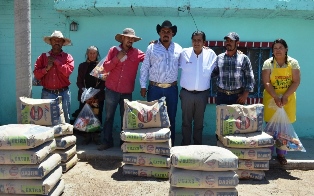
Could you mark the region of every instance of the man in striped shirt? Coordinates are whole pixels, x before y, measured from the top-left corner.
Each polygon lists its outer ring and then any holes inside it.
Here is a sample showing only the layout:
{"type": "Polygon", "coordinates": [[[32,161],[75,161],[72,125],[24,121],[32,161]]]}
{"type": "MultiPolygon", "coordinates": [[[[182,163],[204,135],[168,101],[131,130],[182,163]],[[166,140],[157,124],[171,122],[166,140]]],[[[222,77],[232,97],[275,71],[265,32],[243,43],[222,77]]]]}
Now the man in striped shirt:
{"type": "Polygon", "coordinates": [[[174,27],[170,21],[166,20],[160,26],[159,23],[156,27],[157,32],[160,36],[159,40],[149,45],[145,54],[145,58],[143,62],[140,70],[140,74],[141,96],[145,98],[147,92],[147,101],[151,101],[159,99],[165,95],[166,99],[167,109],[170,121],[171,127],[170,125],[171,134],[172,146],[174,146],[175,138],[175,121],[177,109],[178,97],[178,90],[177,83],[178,73],[179,59],[182,48],[179,44],[172,42],[172,37],[176,36],[177,28],[176,24],[174,27]],[[148,90],[145,88],[148,82],[148,90]]]}

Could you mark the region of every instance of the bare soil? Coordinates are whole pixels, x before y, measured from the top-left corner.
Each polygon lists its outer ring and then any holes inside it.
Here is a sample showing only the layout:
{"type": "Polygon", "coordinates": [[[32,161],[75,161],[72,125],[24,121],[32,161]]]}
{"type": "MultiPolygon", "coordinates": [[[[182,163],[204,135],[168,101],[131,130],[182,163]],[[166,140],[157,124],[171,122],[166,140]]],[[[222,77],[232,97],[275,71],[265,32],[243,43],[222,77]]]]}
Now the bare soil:
{"type": "MultiPolygon", "coordinates": [[[[87,162],[80,162],[61,177],[65,180],[66,187],[63,196],[81,196],[137,196],[143,195],[148,196],[159,196],[168,195],[170,185],[168,180],[130,176],[124,176],[122,173],[122,167],[123,163],[119,160],[91,160],[87,162]]],[[[314,196],[314,170],[305,171],[297,170],[287,170],[276,168],[265,172],[267,176],[262,180],[241,180],[237,188],[239,196],[314,196]]]]}

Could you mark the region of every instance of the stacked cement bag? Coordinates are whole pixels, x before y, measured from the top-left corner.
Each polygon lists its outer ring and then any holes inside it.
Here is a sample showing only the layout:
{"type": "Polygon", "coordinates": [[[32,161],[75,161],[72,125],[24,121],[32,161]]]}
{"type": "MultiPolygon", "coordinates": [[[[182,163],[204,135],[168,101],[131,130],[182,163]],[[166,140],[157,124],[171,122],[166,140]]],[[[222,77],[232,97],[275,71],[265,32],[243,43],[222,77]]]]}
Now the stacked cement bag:
{"type": "Polygon", "coordinates": [[[61,178],[62,174],[62,169],[60,165],[61,161],[60,155],[51,153],[56,149],[56,142],[54,138],[54,132],[52,128],[30,124],[10,124],[8,125],[0,126],[0,194],[33,195],[61,195],[64,189],[64,182],[61,178]]]}
{"type": "Polygon", "coordinates": [[[226,149],[217,146],[195,145],[191,145],[189,146],[179,146],[171,148],[171,153],[170,190],[169,195],[175,196],[192,195],[214,195],[212,196],[224,195],[237,196],[238,194],[236,187],[238,185],[239,179],[235,171],[238,169],[238,158],[233,153],[226,149]]]}
{"type": "Polygon", "coordinates": [[[123,130],[120,135],[121,138],[124,142],[121,148],[123,152],[123,160],[125,164],[123,167],[123,175],[130,175],[150,177],[161,178],[169,178],[170,157],[169,159],[171,144],[171,133],[169,128],[170,124],[164,97],[158,100],[150,102],[140,101],[130,101],[125,98],[124,103],[125,111],[123,119],[123,130]]]}
{"type": "Polygon", "coordinates": [[[56,150],[53,152],[59,154],[61,157],[61,164],[63,173],[65,173],[66,172],[77,164],[78,160],[76,148],[76,136],[73,135],[73,125],[67,123],[61,124],[52,127],[54,130],[54,135],[56,142],[56,150]]]}
{"type": "Polygon", "coordinates": [[[274,142],[273,137],[262,131],[264,106],[262,104],[244,105],[232,104],[234,105],[216,105],[216,112],[217,117],[216,126],[217,126],[216,133],[220,141],[217,142],[217,146],[223,147],[234,153],[239,159],[239,167],[237,172],[240,179],[246,179],[250,178],[259,180],[263,179],[265,175],[264,170],[269,170],[269,161],[271,158],[271,151],[269,147],[273,146],[274,142]]]}

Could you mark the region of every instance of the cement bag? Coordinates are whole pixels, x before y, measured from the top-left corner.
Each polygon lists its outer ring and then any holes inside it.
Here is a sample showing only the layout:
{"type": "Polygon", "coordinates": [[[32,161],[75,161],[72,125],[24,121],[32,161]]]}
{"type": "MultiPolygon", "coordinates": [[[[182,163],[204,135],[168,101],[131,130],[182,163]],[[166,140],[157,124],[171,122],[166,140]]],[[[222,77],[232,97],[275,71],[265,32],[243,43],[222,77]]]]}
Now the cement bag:
{"type": "Polygon", "coordinates": [[[271,149],[269,148],[253,148],[255,149],[248,148],[250,149],[244,148],[230,148],[226,147],[219,141],[217,141],[217,146],[222,147],[227,149],[237,156],[240,159],[258,160],[270,160],[272,156],[271,149]]]}
{"type": "Polygon", "coordinates": [[[54,129],[54,137],[56,137],[66,135],[72,135],[73,133],[73,125],[66,123],[63,124],[59,124],[51,127],[54,129]]]}
{"type": "Polygon", "coordinates": [[[71,158],[76,154],[76,145],[73,145],[65,149],[59,149],[54,151],[53,153],[56,153],[60,155],[61,157],[61,161],[64,162],[68,161],[71,158]]]}
{"type": "Polygon", "coordinates": [[[199,145],[190,145],[188,146],[180,146],[172,147],[170,151],[171,163],[174,167],[179,168],[190,170],[215,171],[221,171],[238,170],[238,157],[228,150],[220,147],[215,146],[199,145]]]}
{"type": "Polygon", "coordinates": [[[264,108],[263,104],[242,105],[236,104],[231,105],[216,105],[216,133],[218,136],[222,136],[237,133],[249,133],[258,131],[262,131],[263,120],[264,112],[264,108]]]}
{"type": "Polygon", "coordinates": [[[149,167],[138,166],[130,165],[124,165],[123,168],[123,175],[128,175],[137,176],[148,177],[161,178],[168,179],[169,177],[169,168],[165,168],[149,167]]]}
{"type": "Polygon", "coordinates": [[[38,164],[53,151],[56,149],[56,144],[55,140],[53,140],[45,143],[35,148],[26,150],[1,150],[0,153],[0,165],[5,164],[38,164]]]}
{"type": "Polygon", "coordinates": [[[239,169],[244,170],[269,170],[269,160],[244,160],[240,159],[239,162],[239,169]]]}
{"type": "MultiPolygon", "coordinates": [[[[63,193],[65,188],[65,184],[63,179],[61,179],[49,193],[47,196],[59,196],[63,193]]],[[[18,196],[39,196],[36,194],[37,195],[33,194],[18,194],[18,196]]],[[[1,194],[1,196],[12,196],[12,194],[1,194]]]]}
{"type": "Polygon", "coordinates": [[[62,175],[62,170],[61,166],[59,166],[50,173],[44,178],[40,180],[0,180],[0,193],[19,194],[28,194],[26,195],[32,194],[47,195],[54,187],[57,184],[60,179],[62,175]]]}
{"type": "Polygon", "coordinates": [[[238,175],[240,180],[241,179],[246,179],[263,180],[265,177],[265,172],[260,170],[237,170],[236,172],[238,175]]]}
{"type": "Polygon", "coordinates": [[[62,172],[64,173],[66,172],[77,164],[78,160],[77,154],[76,154],[66,162],[62,162],[61,164],[62,168],[62,172]]]}
{"type": "Polygon", "coordinates": [[[171,167],[170,174],[170,185],[174,187],[191,188],[235,188],[238,184],[239,181],[238,176],[235,172],[236,171],[195,171],[171,167]]]}
{"type": "Polygon", "coordinates": [[[56,154],[52,154],[44,160],[38,165],[39,164],[33,165],[0,165],[0,179],[41,179],[47,175],[49,173],[61,163],[61,159],[60,155],[56,154]]]}
{"type": "Polygon", "coordinates": [[[169,141],[161,143],[132,143],[124,142],[121,146],[122,153],[123,152],[140,152],[152,154],[156,154],[169,156],[170,155],[171,141],[170,139],[169,141]]]}
{"type": "Polygon", "coordinates": [[[123,129],[140,129],[145,128],[160,127],[165,128],[170,127],[170,123],[167,111],[165,97],[163,97],[158,100],[152,101],[153,102],[139,101],[130,101],[126,99],[124,99],[124,106],[125,110],[123,118],[123,129]]]}
{"type": "Polygon", "coordinates": [[[273,137],[268,134],[264,132],[253,132],[255,133],[241,134],[236,134],[224,136],[218,136],[220,141],[222,142],[224,146],[228,147],[237,148],[260,148],[269,147],[273,146],[274,142],[273,137]]]}
{"type": "Polygon", "coordinates": [[[6,125],[0,126],[0,150],[4,150],[6,149],[11,150],[24,149],[28,149],[33,148],[42,144],[48,141],[50,141],[54,139],[54,133],[52,128],[41,126],[30,124],[8,124],[10,125],[6,125]]]}
{"type": "Polygon", "coordinates": [[[72,135],[67,135],[69,136],[64,136],[55,138],[56,142],[56,149],[64,149],[68,148],[68,147],[73,145],[76,144],[76,136],[72,135]]]}
{"type": "Polygon", "coordinates": [[[55,99],[35,99],[23,97],[20,97],[21,103],[21,116],[22,124],[31,124],[44,125],[48,126],[62,124],[60,123],[65,123],[64,112],[63,114],[62,103],[62,98],[63,97],[59,96],[55,99]]]}
{"type": "Polygon", "coordinates": [[[192,188],[186,189],[188,188],[182,188],[170,187],[169,196],[238,196],[238,192],[237,189],[233,188],[212,189],[207,189],[209,188],[204,189],[192,188]]]}
{"type": "Polygon", "coordinates": [[[306,152],[306,151],[296,133],[291,123],[290,122],[288,115],[286,113],[284,107],[280,108],[276,106],[276,111],[273,115],[269,122],[267,124],[264,131],[269,134],[273,136],[275,140],[275,144],[276,148],[283,150],[290,151],[299,151],[306,152]]]}
{"type": "Polygon", "coordinates": [[[99,120],[94,113],[91,107],[88,103],[86,103],[78,115],[74,123],[74,128],[80,131],[88,132],[92,132],[99,131],[101,127],[101,124],[99,120]]]}
{"type": "Polygon", "coordinates": [[[166,156],[156,155],[152,154],[140,153],[123,153],[123,162],[126,164],[137,165],[141,166],[160,167],[164,167],[169,168],[170,166],[170,158],[166,156]]]}
{"type": "Polygon", "coordinates": [[[123,130],[120,134],[120,136],[121,140],[129,142],[164,142],[168,141],[171,137],[171,133],[169,128],[146,128],[148,129],[129,130],[123,130]]]}

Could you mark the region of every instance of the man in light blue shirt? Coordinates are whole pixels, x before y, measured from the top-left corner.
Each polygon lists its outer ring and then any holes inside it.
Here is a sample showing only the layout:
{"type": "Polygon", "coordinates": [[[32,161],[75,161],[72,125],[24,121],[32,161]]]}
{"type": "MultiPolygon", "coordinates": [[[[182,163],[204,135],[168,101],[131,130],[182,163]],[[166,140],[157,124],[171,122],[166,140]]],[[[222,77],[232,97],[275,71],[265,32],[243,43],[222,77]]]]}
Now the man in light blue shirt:
{"type": "Polygon", "coordinates": [[[193,131],[193,145],[201,145],[202,143],[203,122],[206,106],[208,102],[211,74],[214,62],[217,55],[215,53],[212,49],[206,49],[202,47],[205,45],[206,37],[205,33],[201,31],[195,31],[192,35],[192,47],[188,48],[184,48],[180,56],[180,62],[181,74],[180,85],[182,88],[180,92],[181,105],[182,113],[182,145],[190,145],[191,143],[192,129],[193,131]]]}
{"type": "Polygon", "coordinates": [[[171,134],[172,146],[174,146],[175,138],[175,121],[177,109],[178,97],[178,90],[177,83],[179,60],[180,55],[182,48],[179,44],[172,42],[172,38],[176,35],[177,30],[177,26],[172,24],[170,21],[166,20],[160,26],[159,23],[156,27],[157,32],[160,37],[158,41],[153,43],[149,45],[145,54],[145,58],[143,62],[140,70],[140,74],[141,96],[145,98],[147,92],[147,101],[151,101],[159,99],[164,96],[166,97],[166,101],[167,109],[171,127],[170,126],[171,134]],[[145,89],[148,82],[148,90],[145,89]]]}

